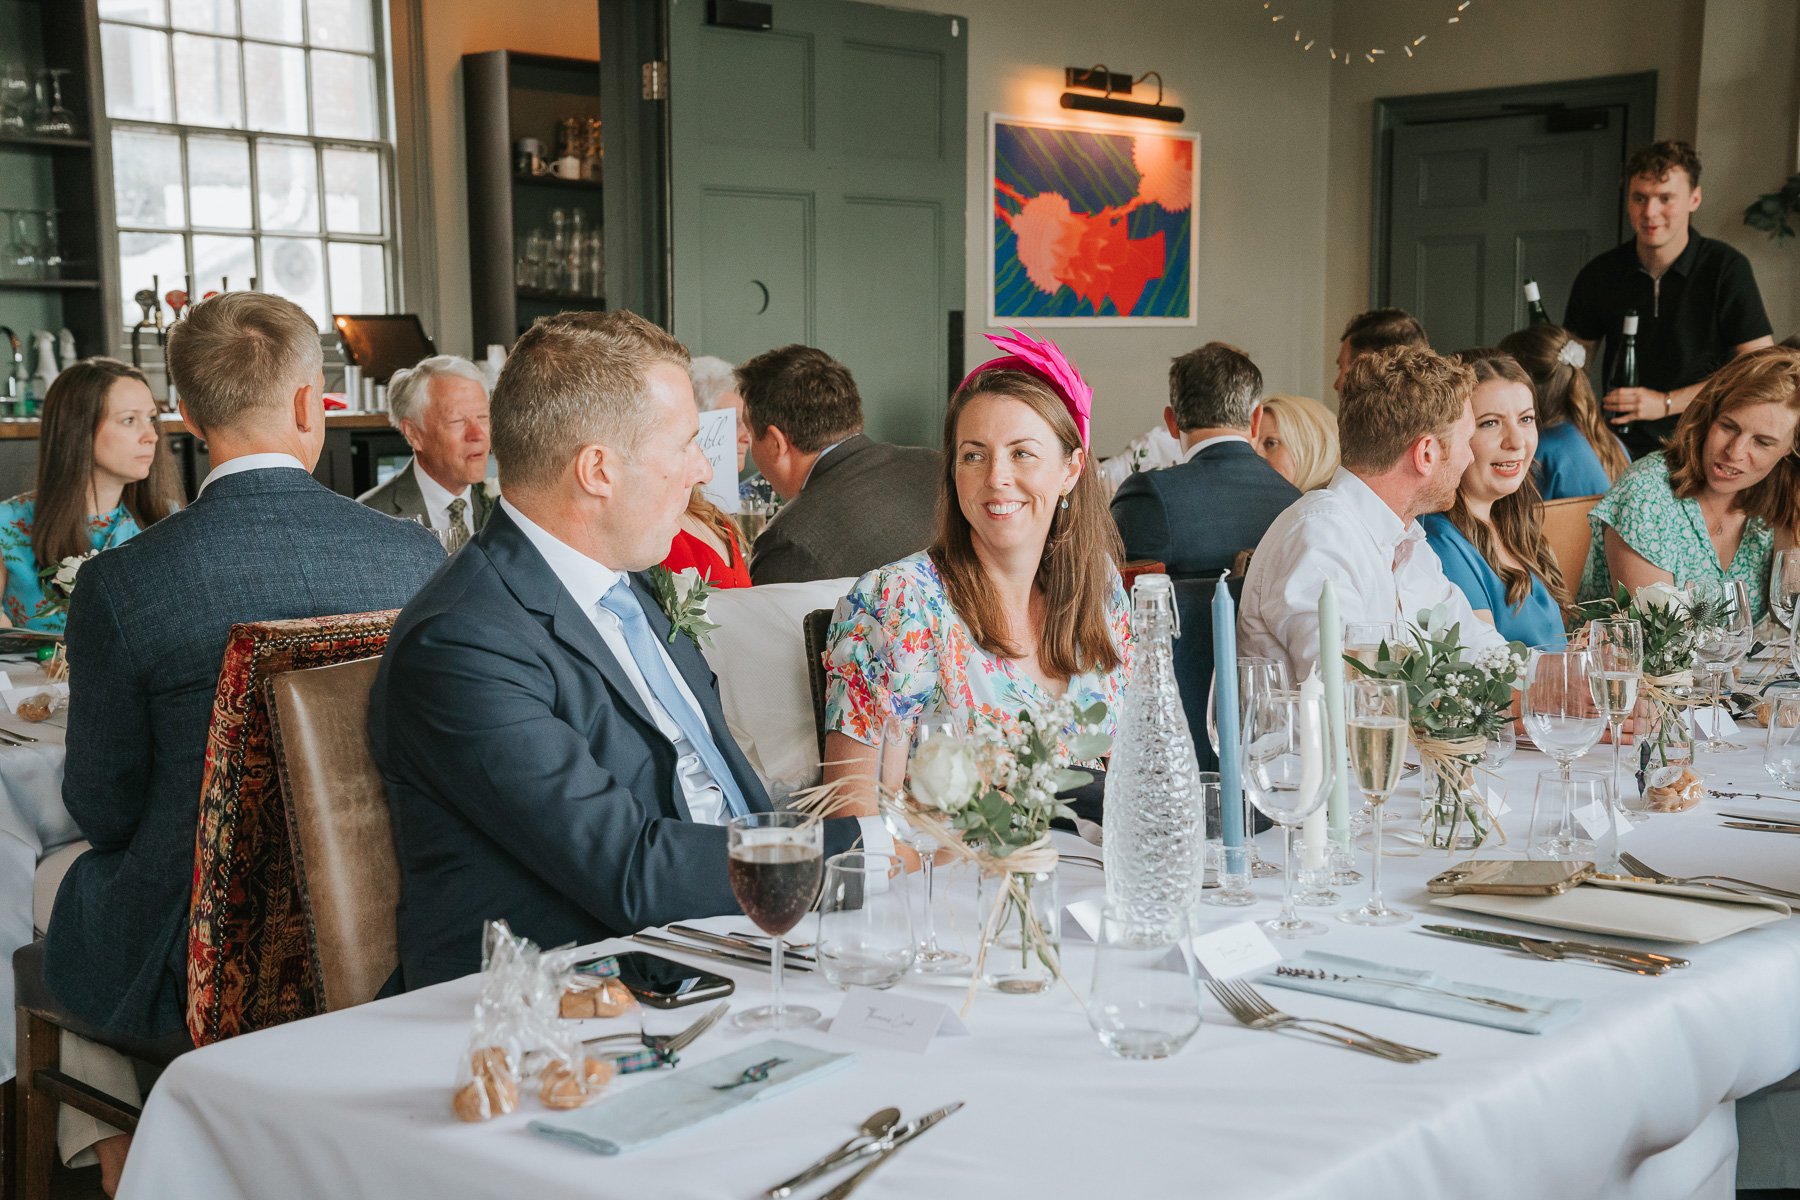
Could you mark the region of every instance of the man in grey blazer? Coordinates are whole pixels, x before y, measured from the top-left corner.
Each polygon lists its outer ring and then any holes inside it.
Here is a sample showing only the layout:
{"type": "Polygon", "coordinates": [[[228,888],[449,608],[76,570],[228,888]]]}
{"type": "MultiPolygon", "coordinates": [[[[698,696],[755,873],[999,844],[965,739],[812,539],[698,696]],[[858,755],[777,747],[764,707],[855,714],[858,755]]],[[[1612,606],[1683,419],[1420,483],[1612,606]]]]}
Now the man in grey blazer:
{"type": "Polygon", "coordinates": [[[787,502],[753,544],[750,569],[755,585],[857,576],[923,549],[932,540],[942,460],[937,450],[877,443],[863,434],[861,398],[849,370],[821,350],[793,344],[756,356],[736,371],[752,440],[751,452],[761,473],[787,502]]]}
{"type": "Polygon", "coordinates": [[[360,502],[390,515],[418,520],[439,533],[446,548],[454,553],[484,524],[498,495],[485,484],[490,444],[490,402],[484,377],[474,363],[456,356],[442,355],[425,359],[412,368],[396,372],[389,384],[390,423],[403,434],[415,453],[411,461],[386,482],[359,497],[360,502]]]}
{"type": "Polygon", "coordinates": [[[211,707],[229,629],[234,623],[362,612],[402,606],[444,560],[443,549],[423,527],[386,517],[334,493],[311,477],[324,439],[320,343],[313,319],[289,301],[262,292],[227,292],[196,305],[169,334],[168,362],[188,428],[207,444],[212,467],[193,504],[81,567],[66,628],[71,681],[63,800],[92,847],[74,861],[60,885],[46,935],[45,980],[58,1001],[84,1021],[114,1035],[148,1039],[185,1035],[187,933],[201,780],[211,707]]]}
{"type": "MultiPolygon", "coordinates": [[[[684,347],[667,333],[630,312],[568,312],[537,321],[516,343],[493,396],[493,442],[507,489],[487,527],[408,604],[393,632],[372,694],[369,721],[372,750],[385,779],[402,873],[399,939],[401,982],[409,990],[478,970],[483,922],[497,918],[544,946],[629,934],[650,925],[739,911],[727,880],[727,822],[733,815],[769,809],[769,799],[727,730],[712,674],[690,634],[672,628],[642,575],[665,559],[693,487],[709,477],[684,347]]],[[[826,854],[847,849],[861,831],[876,850],[891,843],[878,819],[827,821],[826,854]]]]}
{"type": "Polygon", "coordinates": [[[1239,551],[1255,548],[1275,518],[1300,497],[1300,492],[1254,451],[1253,440],[1260,416],[1261,372],[1242,350],[1214,341],[1173,360],[1170,372],[1170,403],[1163,416],[1170,433],[1180,440],[1184,459],[1177,465],[1127,476],[1115,494],[1111,509],[1130,560],[1161,560],[1173,577],[1193,577],[1228,569],[1239,551]]]}

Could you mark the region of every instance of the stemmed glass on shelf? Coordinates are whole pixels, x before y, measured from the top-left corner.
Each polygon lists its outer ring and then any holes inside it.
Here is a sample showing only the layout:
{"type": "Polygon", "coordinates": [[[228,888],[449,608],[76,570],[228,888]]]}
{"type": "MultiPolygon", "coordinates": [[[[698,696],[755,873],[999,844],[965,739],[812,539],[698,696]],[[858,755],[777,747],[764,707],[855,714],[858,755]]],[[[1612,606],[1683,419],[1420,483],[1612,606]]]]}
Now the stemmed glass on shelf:
{"type": "Polygon", "coordinates": [[[76,133],[72,113],[63,105],[62,78],[72,72],[67,68],[45,68],[40,71],[40,90],[43,96],[41,107],[32,127],[35,134],[46,136],[72,137],[76,133]]]}
{"type": "Polygon", "coordinates": [[[1695,748],[1713,752],[1738,750],[1744,747],[1724,739],[1721,702],[1723,679],[1747,654],[1752,641],[1753,623],[1746,585],[1741,579],[1695,582],[1690,587],[1695,598],[1711,600],[1717,609],[1717,618],[1698,629],[1695,654],[1696,660],[1712,677],[1713,734],[1695,748]]]}
{"type": "Polygon", "coordinates": [[[1245,710],[1241,749],[1244,791],[1255,807],[1284,829],[1284,903],[1279,917],[1262,924],[1272,936],[1292,938],[1324,934],[1325,925],[1298,917],[1294,908],[1295,875],[1294,830],[1324,802],[1332,779],[1326,754],[1326,706],[1322,695],[1307,695],[1299,691],[1277,690],[1259,695],[1245,710]]]}
{"type": "Polygon", "coordinates": [[[1589,647],[1595,658],[1595,671],[1591,678],[1591,685],[1596,704],[1604,710],[1612,740],[1612,766],[1611,789],[1614,802],[1623,808],[1619,771],[1623,726],[1635,708],[1643,664],[1642,624],[1632,619],[1616,617],[1592,622],[1589,627],[1589,647]]]}
{"type": "MultiPolygon", "coordinates": [[[[1257,696],[1273,691],[1288,690],[1291,686],[1286,661],[1258,656],[1240,656],[1237,661],[1240,716],[1240,732],[1242,728],[1242,714],[1257,696]]],[[[1252,826],[1246,810],[1245,845],[1251,877],[1273,877],[1281,870],[1260,857],[1252,832],[1252,826]]],[[[1216,757],[1222,755],[1216,717],[1216,666],[1214,682],[1208,693],[1206,722],[1208,738],[1216,757]]]]}
{"type": "Polygon", "coordinates": [[[1537,747],[1557,762],[1563,807],[1560,825],[1538,849],[1554,856],[1567,856],[1583,843],[1574,830],[1575,810],[1572,765],[1598,742],[1606,724],[1607,710],[1597,702],[1592,680],[1596,672],[1596,654],[1586,646],[1534,646],[1527,664],[1522,703],[1524,724],[1537,747]]]}
{"type": "MultiPolygon", "coordinates": [[[[1346,681],[1347,728],[1351,777],[1374,812],[1378,828],[1382,806],[1397,785],[1408,739],[1409,701],[1405,683],[1398,681],[1361,678],[1346,681]]],[[[1364,925],[1388,925],[1408,922],[1411,915],[1386,907],[1381,892],[1382,837],[1378,833],[1373,839],[1369,899],[1358,909],[1338,914],[1342,921],[1364,925]]]]}
{"type": "MultiPolygon", "coordinates": [[[[955,970],[971,962],[968,954],[939,946],[934,911],[935,891],[934,858],[940,847],[933,836],[910,822],[902,811],[891,809],[882,814],[894,836],[914,849],[921,859],[924,897],[922,938],[912,968],[922,973],[932,974],[955,970]]],[[[911,792],[913,763],[919,749],[932,739],[965,736],[964,724],[952,716],[940,713],[921,717],[909,725],[897,718],[888,720],[883,729],[882,779],[885,783],[900,777],[902,794],[911,792]],[[894,760],[904,754],[903,764],[894,760]]]]}
{"type": "Polygon", "coordinates": [[[772,1003],[738,1013],[732,1024],[747,1029],[778,1030],[805,1027],[817,1021],[821,1013],[811,1007],[785,1005],[783,994],[784,937],[810,911],[819,892],[823,860],[823,823],[814,816],[793,811],[754,812],[733,818],[728,825],[728,879],[735,898],[748,918],[770,938],[772,1003]]]}
{"type": "Polygon", "coordinates": [[[22,135],[27,131],[28,117],[32,110],[32,82],[29,70],[23,63],[15,60],[0,64],[0,134],[15,136],[22,135]]]}

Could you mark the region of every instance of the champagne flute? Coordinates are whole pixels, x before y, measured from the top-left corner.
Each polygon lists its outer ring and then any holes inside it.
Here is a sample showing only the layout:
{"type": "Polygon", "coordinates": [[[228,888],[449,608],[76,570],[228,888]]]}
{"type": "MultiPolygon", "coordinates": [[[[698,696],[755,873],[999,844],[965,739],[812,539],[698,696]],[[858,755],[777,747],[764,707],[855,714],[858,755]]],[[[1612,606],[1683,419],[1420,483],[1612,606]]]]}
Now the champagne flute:
{"type": "Polygon", "coordinates": [[[1341,920],[1360,925],[1388,925],[1408,922],[1411,915],[1386,907],[1381,892],[1382,839],[1379,828],[1379,813],[1398,781],[1408,739],[1409,701],[1405,684],[1399,681],[1356,679],[1347,681],[1346,702],[1350,768],[1359,790],[1377,815],[1370,878],[1370,897],[1361,908],[1338,914],[1341,920]]]}
{"type": "Polygon", "coordinates": [[[1326,932],[1323,924],[1298,917],[1294,908],[1295,869],[1294,830],[1325,801],[1332,779],[1324,751],[1327,710],[1323,696],[1281,689],[1258,696],[1245,715],[1241,751],[1244,788],[1254,806],[1283,828],[1285,860],[1283,906],[1279,917],[1262,924],[1271,935],[1286,938],[1315,936],[1326,932]]]}
{"type": "MultiPolygon", "coordinates": [[[[1240,730],[1243,713],[1256,696],[1275,690],[1285,690],[1292,687],[1285,660],[1256,656],[1240,656],[1237,661],[1239,686],[1240,730]]],[[[1251,877],[1274,877],[1280,870],[1260,857],[1252,832],[1253,827],[1246,799],[1244,828],[1246,832],[1245,847],[1251,877]]],[[[1213,683],[1208,690],[1207,725],[1208,738],[1216,757],[1221,753],[1216,718],[1216,669],[1213,683]]]]}
{"type": "Polygon", "coordinates": [[[1605,726],[1606,712],[1596,701],[1591,679],[1595,672],[1595,656],[1588,647],[1539,646],[1532,648],[1526,670],[1523,703],[1524,723],[1535,744],[1557,762],[1562,778],[1567,781],[1574,761],[1588,752],[1598,741],[1605,726]]]}
{"type": "Polygon", "coordinates": [[[1723,679],[1748,651],[1753,631],[1750,606],[1746,586],[1742,580],[1728,579],[1696,584],[1696,596],[1711,601],[1716,608],[1716,618],[1702,626],[1698,632],[1695,654],[1700,664],[1712,677],[1713,734],[1695,748],[1719,752],[1743,749],[1742,745],[1724,740],[1721,700],[1723,679]]]}
{"type": "Polygon", "coordinates": [[[733,818],[728,825],[728,878],[734,896],[750,920],[770,938],[772,1003],[741,1012],[734,1017],[734,1025],[744,1029],[777,1030],[805,1027],[817,1021],[821,1013],[811,1007],[786,1005],[783,996],[784,937],[811,909],[820,887],[823,858],[823,823],[815,817],[793,811],[751,813],[733,818]]]}
{"type": "Polygon", "coordinates": [[[1388,621],[1384,622],[1350,622],[1345,625],[1343,640],[1344,654],[1372,668],[1378,662],[1380,649],[1383,644],[1388,645],[1391,659],[1400,656],[1399,633],[1397,622],[1388,621]]]}
{"type": "MultiPolygon", "coordinates": [[[[1612,739],[1612,765],[1611,794],[1622,810],[1619,769],[1624,724],[1634,710],[1643,667],[1643,640],[1641,623],[1627,618],[1616,617],[1593,622],[1590,626],[1589,648],[1595,657],[1595,673],[1590,680],[1595,702],[1605,711],[1612,739]]],[[[1608,843],[1614,846],[1616,859],[1616,838],[1608,843]]]]}

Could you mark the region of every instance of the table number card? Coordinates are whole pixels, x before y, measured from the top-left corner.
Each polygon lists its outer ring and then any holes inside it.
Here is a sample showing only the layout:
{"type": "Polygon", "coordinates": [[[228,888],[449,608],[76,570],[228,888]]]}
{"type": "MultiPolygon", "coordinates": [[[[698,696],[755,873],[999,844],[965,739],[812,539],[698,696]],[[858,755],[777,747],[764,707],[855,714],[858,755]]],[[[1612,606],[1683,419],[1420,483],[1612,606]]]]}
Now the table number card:
{"type": "Polygon", "coordinates": [[[737,416],[734,410],[723,409],[700,413],[698,442],[712,467],[712,479],[702,486],[702,495],[726,513],[738,513],[740,503],[737,468],[737,416]]]}
{"type": "Polygon", "coordinates": [[[838,1013],[829,1027],[830,1034],[858,1044],[919,1054],[925,1053],[936,1036],[966,1036],[967,1029],[953,1010],[939,1002],[863,987],[853,987],[847,991],[838,1013]]]}

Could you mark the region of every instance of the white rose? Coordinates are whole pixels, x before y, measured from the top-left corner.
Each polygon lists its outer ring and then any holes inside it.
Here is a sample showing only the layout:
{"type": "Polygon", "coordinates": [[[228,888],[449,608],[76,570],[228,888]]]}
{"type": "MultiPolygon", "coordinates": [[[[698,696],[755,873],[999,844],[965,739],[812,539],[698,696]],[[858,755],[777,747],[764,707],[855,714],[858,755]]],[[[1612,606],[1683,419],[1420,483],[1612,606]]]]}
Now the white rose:
{"type": "Polygon", "coordinates": [[[688,567],[673,574],[672,579],[677,606],[684,606],[696,590],[702,586],[704,581],[696,568],[688,567]]]}
{"type": "Polygon", "coordinates": [[[1646,610],[1664,610],[1679,615],[1687,612],[1689,608],[1689,599],[1686,592],[1669,583],[1657,582],[1638,589],[1635,599],[1637,604],[1646,610]]]}
{"type": "Polygon", "coordinates": [[[910,794],[919,804],[951,814],[959,813],[974,799],[980,783],[973,747],[956,737],[934,737],[923,742],[913,754],[910,773],[910,794]]]}

